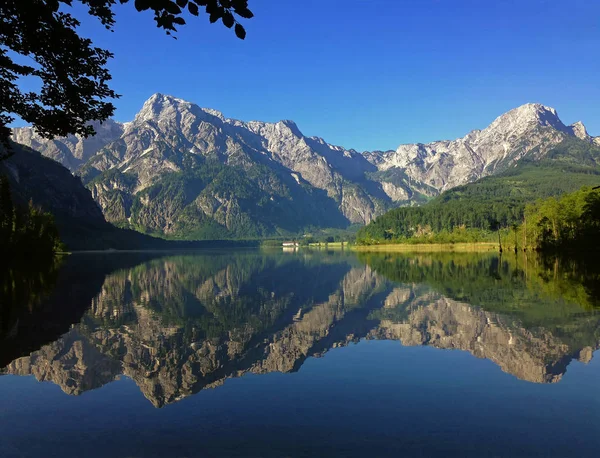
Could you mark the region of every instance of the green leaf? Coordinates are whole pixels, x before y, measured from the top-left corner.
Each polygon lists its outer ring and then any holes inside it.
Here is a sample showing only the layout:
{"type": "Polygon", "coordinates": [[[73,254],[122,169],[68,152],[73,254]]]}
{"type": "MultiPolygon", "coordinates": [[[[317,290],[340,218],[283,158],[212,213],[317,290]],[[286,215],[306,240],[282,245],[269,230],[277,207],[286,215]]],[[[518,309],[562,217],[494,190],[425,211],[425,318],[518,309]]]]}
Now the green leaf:
{"type": "Polygon", "coordinates": [[[198,5],[192,2],[189,2],[188,5],[188,9],[191,14],[195,16],[198,16],[199,14],[199,10],[198,5]]]}
{"type": "Polygon", "coordinates": [[[235,33],[238,38],[244,40],[246,36],[246,32],[244,28],[241,24],[237,23],[235,25],[235,33]]]}
{"type": "Polygon", "coordinates": [[[135,4],[134,5],[137,11],[142,11],[146,10],[150,8],[150,1],[148,0],[135,0],[135,4]]]}
{"type": "Polygon", "coordinates": [[[175,3],[171,2],[166,2],[165,5],[165,10],[167,13],[174,14],[181,14],[181,8],[178,7],[175,3]]]}
{"type": "Polygon", "coordinates": [[[254,14],[247,8],[236,8],[235,11],[238,15],[244,18],[250,19],[250,18],[254,17],[254,14]]]}
{"type": "Polygon", "coordinates": [[[227,27],[230,28],[234,25],[235,21],[233,15],[228,11],[226,11],[223,16],[222,19],[223,24],[227,27]]]}
{"type": "Polygon", "coordinates": [[[178,5],[174,3],[169,1],[164,4],[164,8],[168,13],[176,15],[181,14],[181,10],[178,5]]]}

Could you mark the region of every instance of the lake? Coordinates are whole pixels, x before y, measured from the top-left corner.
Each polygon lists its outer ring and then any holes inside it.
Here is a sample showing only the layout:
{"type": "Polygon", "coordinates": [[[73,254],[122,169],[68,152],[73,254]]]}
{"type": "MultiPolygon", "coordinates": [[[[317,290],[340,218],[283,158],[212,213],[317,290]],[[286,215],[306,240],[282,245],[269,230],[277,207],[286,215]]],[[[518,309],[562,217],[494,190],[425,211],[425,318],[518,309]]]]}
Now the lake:
{"type": "Polygon", "coordinates": [[[263,251],[247,249],[176,253],[153,252],[137,253],[75,254],[34,269],[6,269],[0,272],[0,457],[277,457],[318,456],[597,457],[600,453],[600,360],[595,353],[600,346],[600,276],[595,268],[572,261],[540,258],[523,253],[506,255],[462,253],[414,254],[359,253],[321,250],[263,251]]]}

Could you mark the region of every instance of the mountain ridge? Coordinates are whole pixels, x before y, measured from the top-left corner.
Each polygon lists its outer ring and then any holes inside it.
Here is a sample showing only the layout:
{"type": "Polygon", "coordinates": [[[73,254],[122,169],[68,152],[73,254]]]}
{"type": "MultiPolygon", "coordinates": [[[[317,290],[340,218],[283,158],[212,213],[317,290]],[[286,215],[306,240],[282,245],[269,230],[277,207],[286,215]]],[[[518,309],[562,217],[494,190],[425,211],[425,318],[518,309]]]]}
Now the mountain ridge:
{"type": "Polygon", "coordinates": [[[179,238],[212,237],[218,232],[230,238],[291,234],[322,227],[346,227],[352,224],[367,224],[391,208],[422,203],[444,191],[508,169],[524,158],[540,161],[555,146],[572,137],[600,146],[600,137],[591,137],[581,121],[568,126],[561,121],[555,109],[536,103],[525,104],[498,117],[485,129],[472,131],[460,139],[401,145],[395,150],[362,152],[330,144],[320,137],[303,135],[295,122],[286,119],[276,122],[242,121],[224,116],[222,112],[158,92],[147,100],[132,121],[123,124],[111,122],[99,138],[43,141],[27,128],[14,129],[13,138],[32,145],[46,155],[60,161],[80,176],[110,222],[154,234],[179,238]],[[228,186],[226,175],[234,184],[228,186]]]}

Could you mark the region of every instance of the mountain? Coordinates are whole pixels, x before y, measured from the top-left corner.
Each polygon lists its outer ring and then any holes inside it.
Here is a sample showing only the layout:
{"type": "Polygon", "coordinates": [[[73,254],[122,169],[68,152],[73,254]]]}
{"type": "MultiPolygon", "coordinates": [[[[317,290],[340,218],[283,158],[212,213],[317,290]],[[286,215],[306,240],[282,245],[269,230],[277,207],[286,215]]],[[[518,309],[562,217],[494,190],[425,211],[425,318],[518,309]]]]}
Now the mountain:
{"type": "Polygon", "coordinates": [[[395,151],[360,152],[329,144],[319,137],[305,137],[292,120],[270,123],[255,121],[247,122],[226,118],[223,114],[168,95],[156,94],[147,100],[133,121],[123,124],[111,122],[103,124],[99,136],[89,139],[73,137],[51,141],[40,139],[28,128],[15,129],[14,138],[65,164],[79,175],[101,207],[107,220],[118,225],[161,236],[192,239],[239,238],[296,233],[323,227],[345,228],[353,224],[367,224],[391,208],[422,203],[444,191],[506,170],[523,160],[540,161],[554,147],[569,139],[577,139],[589,145],[600,145],[600,138],[590,137],[581,122],[568,126],[562,123],[554,109],[538,104],[526,104],[501,116],[483,130],[475,130],[458,140],[399,146],[395,151]]]}
{"type": "Polygon", "coordinates": [[[169,256],[117,270],[107,276],[83,317],[58,339],[27,355],[9,362],[0,374],[29,375],[58,384],[64,392],[74,396],[109,383],[126,374],[156,408],[171,404],[200,391],[221,386],[226,380],[250,373],[296,372],[308,357],[318,357],[333,349],[367,339],[400,340],[403,345],[425,345],[443,349],[460,349],[494,362],[505,372],[534,383],[557,383],[573,359],[588,362],[600,344],[597,333],[598,317],[578,303],[586,295],[567,296],[579,286],[568,283],[568,267],[558,276],[565,279],[558,296],[548,295],[541,274],[553,270],[538,267],[529,280],[520,274],[520,265],[494,256],[441,259],[433,257],[412,258],[371,256],[364,265],[340,254],[328,257],[271,255],[247,252],[226,255],[211,253],[192,256],[169,256]],[[471,279],[466,292],[456,285],[464,285],[459,276],[471,279]]]}
{"type": "Polygon", "coordinates": [[[400,173],[404,174],[396,179],[399,184],[417,180],[440,192],[506,170],[525,157],[536,160],[542,159],[553,147],[570,138],[578,138],[587,143],[600,146],[600,137],[590,137],[582,123],[578,122],[570,126],[565,126],[559,118],[555,109],[538,104],[526,104],[502,115],[495,120],[485,129],[472,131],[464,137],[453,141],[438,141],[434,143],[401,145],[396,151],[365,153],[368,160],[377,166],[380,172],[387,172],[391,175],[400,173]]]}
{"type": "Polygon", "coordinates": [[[173,97],[156,94],[148,100],[132,122],[127,124],[120,139],[104,147],[78,171],[110,221],[152,233],[198,238],[253,237],[277,233],[293,233],[312,227],[344,227],[352,223],[365,223],[388,208],[392,202],[378,183],[367,179],[366,172],[377,169],[358,153],[329,145],[320,139],[304,137],[292,121],[282,121],[277,123],[245,122],[225,118],[221,113],[206,109],[173,97]]]}
{"type": "MultiPolygon", "coordinates": [[[[115,249],[165,249],[200,248],[203,242],[169,242],[130,230],[118,228],[107,222],[100,207],[93,198],[89,190],[84,187],[80,179],[60,164],[25,146],[13,144],[14,154],[6,160],[0,161],[0,173],[8,177],[13,200],[17,205],[26,206],[30,201],[36,206],[53,215],[62,241],[72,250],[115,249]]],[[[211,246],[217,246],[219,242],[212,242],[211,246]]]]}
{"type": "Polygon", "coordinates": [[[426,236],[443,231],[451,231],[458,227],[494,230],[499,226],[505,228],[515,224],[522,224],[526,205],[545,198],[558,196],[578,190],[583,186],[593,187],[600,185],[600,145],[574,137],[569,137],[557,145],[551,147],[541,159],[535,157],[534,153],[524,156],[512,167],[495,175],[485,177],[473,183],[457,186],[442,193],[423,206],[396,208],[377,218],[358,232],[357,239],[360,243],[375,243],[387,240],[398,240],[404,237],[413,237],[426,236]]]}
{"type": "Polygon", "coordinates": [[[45,156],[53,159],[62,164],[70,170],[75,171],[81,166],[92,156],[102,148],[108,144],[116,140],[122,135],[124,128],[122,124],[109,119],[105,123],[93,122],[91,124],[96,132],[93,137],[85,138],[78,135],[73,135],[66,137],[61,137],[50,140],[39,136],[33,129],[28,127],[22,128],[14,128],[12,132],[12,139],[17,143],[23,144],[31,148],[40,152],[45,156]]]}
{"type": "Polygon", "coordinates": [[[54,161],[29,148],[13,144],[14,154],[9,158],[0,162],[0,174],[6,175],[9,180],[13,199],[17,205],[25,206],[30,202],[53,214],[62,240],[70,246],[78,246],[78,241],[94,230],[110,230],[111,226],[106,221],[98,204],[93,200],[90,192],[84,187],[79,179],[71,174],[66,168],[54,161]]]}

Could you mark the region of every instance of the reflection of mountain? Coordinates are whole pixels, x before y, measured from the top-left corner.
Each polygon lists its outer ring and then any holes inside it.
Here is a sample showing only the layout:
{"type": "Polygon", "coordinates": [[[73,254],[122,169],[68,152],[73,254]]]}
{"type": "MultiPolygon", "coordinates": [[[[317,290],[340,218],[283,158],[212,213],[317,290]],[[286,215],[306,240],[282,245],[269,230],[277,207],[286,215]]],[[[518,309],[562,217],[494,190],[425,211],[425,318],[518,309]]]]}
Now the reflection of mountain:
{"type": "MultiPolygon", "coordinates": [[[[428,345],[438,348],[467,350],[476,357],[489,359],[501,367],[503,371],[510,373],[521,379],[541,383],[550,383],[559,381],[571,359],[579,354],[573,355],[568,345],[542,328],[527,329],[514,322],[508,317],[486,311],[462,302],[458,302],[435,293],[430,292],[416,296],[409,288],[400,288],[391,295],[406,297],[406,301],[400,302],[406,314],[405,320],[382,319],[378,328],[372,331],[371,336],[381,339],[400,340],[405,346],[428,345]]],[[[590,358],[592,349],[587,346],[582,352],[582,357],[585,361],[590,358]]],[[[385,318],[385,309],[381,315],[385,318]]]]}
{"type": "Polygon", "coordinates": [[[478,357],[492,360],[505,371],[525,380],[544,383],[559,381],[573,357],[587,361],[600,342],[598,316],[580,309],[578,316],[554,327],[526,326],[517,317],[483,309],[434,291],[427,285],[414,283],[394,284],[367,265],[358,265],[353,257],[341,255],[267,255],[248,253],[243,254],[166,257],[116,272],[108,277],[81,322],[55,342],[9,364],[3,372],[21,375],[32,374],[41,380],[53,380],[67,393],[76,394],[101,386],[122,374],[132,378],[151,402],[159,407],[246,373],[290,372],[298,370],[307,357],[320,355],[332,348],[367,338],[401,340],[404,345],[430,345],[439,348],[467,350],[478,357]],[[567,328],[581,338],[571,340],[560,333],[567,328]]]}
{"type": "Polygon", "coordinates": [[[157,257],[160,253],[115,253],[108,255],[95,254],[91,255],[81,254],[58,259],[48,265],[33,262],[18,266],[6,265],[0,272],[0,367],[20,356],[29,354],[44,344],[55,340],[68,331],[72,324],[79,321],[89,307],[92,299],[98,294],[108,274],[119,268],[131,267],[145,260],[157,257]]]}

